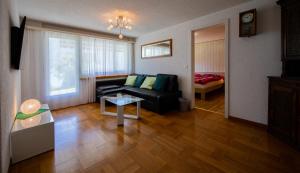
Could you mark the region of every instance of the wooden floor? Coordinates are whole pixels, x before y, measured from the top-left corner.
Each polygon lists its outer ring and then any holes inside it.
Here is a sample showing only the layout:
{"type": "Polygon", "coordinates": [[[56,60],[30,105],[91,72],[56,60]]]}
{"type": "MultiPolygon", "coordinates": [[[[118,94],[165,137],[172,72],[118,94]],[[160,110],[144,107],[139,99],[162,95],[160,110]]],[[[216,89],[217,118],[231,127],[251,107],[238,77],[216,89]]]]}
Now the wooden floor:
{"type": "MultiPolygon", "coordinates": [[[[95,173],[104,172],[109,173],[158,172],[165,173],[169,172],[188,173],[204,172],[202,173],[235,172],[264,173],[289,172],[293,173],[300,172],[300,153],[279,141],[267,133],[265,130],[228,120],[217,114],[201,110],[195,110],[185,113],[172,113],[162,116],[142,109],[142,119],[138,121],[134,120],[125,120],[125,127],[117,127],[116,118],[99,115],[99,104],[89,104],[52,112],[55,119],[55,150],[54,150],[11,166],[10,173],[95,173]]],[[[133,112],[135,107],[129,106],[126,112],[133,112]]]]}
{"type": "Polygon", "coordinates": [[[195,107],[198,108],[204,109],[210,111],[211,111],[219,113],[224,114],[225,110],[225,96],[224,89],[220,89],[215,91],[214,91],[207,94],[205,100],[201,100],[201,96],[200,94],[196,94],[195,97],[195,107]]]}

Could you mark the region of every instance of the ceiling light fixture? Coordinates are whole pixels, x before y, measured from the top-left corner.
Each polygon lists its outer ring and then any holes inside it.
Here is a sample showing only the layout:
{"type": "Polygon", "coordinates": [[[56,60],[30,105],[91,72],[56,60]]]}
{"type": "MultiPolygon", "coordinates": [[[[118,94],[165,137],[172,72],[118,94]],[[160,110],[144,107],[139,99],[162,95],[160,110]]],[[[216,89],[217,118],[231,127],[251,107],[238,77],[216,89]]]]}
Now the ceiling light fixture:
{"type": "Polygon", "coordinates": [[[114,19],[116,20],[109,19],[108,21],[109,25],[107,28],[107,30],[112,31],[110,30],[115,29],[119,30],[119,39],[123,39],[122,29],[123,30],[130,30],[132,29],[131,20],[123,16],[118,16],[114,19]]]}

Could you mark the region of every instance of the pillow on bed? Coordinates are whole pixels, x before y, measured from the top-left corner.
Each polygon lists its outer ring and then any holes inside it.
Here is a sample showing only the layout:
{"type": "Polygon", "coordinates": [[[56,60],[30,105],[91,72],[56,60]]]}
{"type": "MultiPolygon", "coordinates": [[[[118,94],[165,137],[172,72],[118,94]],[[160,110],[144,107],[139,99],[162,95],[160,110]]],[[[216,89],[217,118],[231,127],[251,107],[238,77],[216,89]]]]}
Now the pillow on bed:
{"type": "Polygon", "coordinates": [[[212,74],[195,74],[195,78],[194,82],[198,84],[206,84],[210,82],[217,81],[218,81],[222,79],[224,79],[224,77],[220,75],[212,74]]]}
{"type": "Polygon", "coordinates": [[[201,77],[203,76],[199,73],[195,73],[194,77],[195,75],[195,78],[198,77],[196,78],[201,77]]]}

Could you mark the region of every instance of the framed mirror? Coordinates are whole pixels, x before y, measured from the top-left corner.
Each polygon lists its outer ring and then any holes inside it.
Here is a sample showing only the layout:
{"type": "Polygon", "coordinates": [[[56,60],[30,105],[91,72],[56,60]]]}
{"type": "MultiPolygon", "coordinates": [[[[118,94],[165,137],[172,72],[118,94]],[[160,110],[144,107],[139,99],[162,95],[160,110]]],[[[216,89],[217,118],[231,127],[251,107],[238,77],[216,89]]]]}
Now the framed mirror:
{"type": "Polygon", "coordinates": [[[167,39],[169,40],[165,40],[151,43],[147,44],[141,46],[141,51],[142,57],[143,59],[147,58],[151,58],[166,57],[172,56],[172,39],[167,39]]]}

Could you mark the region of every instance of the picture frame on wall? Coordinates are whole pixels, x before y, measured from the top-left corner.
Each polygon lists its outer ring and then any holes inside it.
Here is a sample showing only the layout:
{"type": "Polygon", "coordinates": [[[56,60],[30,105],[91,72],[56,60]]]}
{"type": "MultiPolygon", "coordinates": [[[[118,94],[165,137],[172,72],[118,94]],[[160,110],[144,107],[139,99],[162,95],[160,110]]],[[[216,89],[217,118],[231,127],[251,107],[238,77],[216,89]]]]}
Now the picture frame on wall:
{"type": "Polygon", "coordinates": [[[153,58],[167,57],[171,57],[172,55],[172,39],[166,39],[168,40],[164,40],[150,43],[142,45],[141,48],[141,57],[142,59],[153,58]]]}

